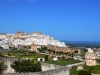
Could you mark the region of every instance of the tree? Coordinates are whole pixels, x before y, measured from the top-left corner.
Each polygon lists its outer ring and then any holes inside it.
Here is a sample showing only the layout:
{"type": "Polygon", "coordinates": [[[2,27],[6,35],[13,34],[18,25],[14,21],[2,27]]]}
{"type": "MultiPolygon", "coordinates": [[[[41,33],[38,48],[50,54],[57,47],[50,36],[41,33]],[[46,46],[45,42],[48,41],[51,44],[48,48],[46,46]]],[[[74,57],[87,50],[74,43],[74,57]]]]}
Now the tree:
{"type": "Polygon", "coordinates": [[[48,49],[48,53],[51,54],[52,52],[52,50],[50,49],[48,49]]]}
{"type": "Polygon", "coordinates": [[[43,70],[41,70],[41,65],[38,61],[37,64],[34,65],[34,72],[38,72],[43,70]]]}
{"type": "Polygon", "coordinates": [[[65,60],[65,56],[62,56],[62,60],[65,60]]]}
{"type": "Polygon", "coordinates": [[[46,62],[47,60],[48,62],[48,55],[46,55],[44,57],[46,62]]]}
{"type": "Polygon", "coordinates": [[[19,60],[12,63],[11,66],[14,70],[15,69],[16,72],[37,72],[41,71],[41,66],[40,62],[35,62],[34,59],[30,60],[30,59],[26,60],[19,60]]]}
{"type": "Polygon", "coordinates": [[[2,71],[5,70],[7,68],[7,64],[6,66],[3,61],[0,61],[0,73],[4,72],[2,71]]]}
{"type": "Polygon", "coordinates": [[[99,64],[100,66],[100,59],[97,60],[97,61],[99,64]]]}
{"type": "Polygon", "coordinates": [[[9,56],[12,54],[8,53],[8,57],[9,56]]]}
{"type": "Polygon", "coordinates": [[[79,71],[79,74],[77,75],[93,75],[91,74],[92,72],[92,68],[88,69],[90,70],[83,70],[79,71]]]}
{"type": "Polygon", "coordinates": [[[4,57],[3,56],[0,52],[0,57],[4,57]]]}
{"type": "Polygon", "coordinates": [[[71,58],[72,60],[75,55],[74,53],[70,53],[69,55],[71,58]]]}
{"type": "Polygon", "coordinates": [[[4,48],[0,46],[0,49],[2,49],[4,48]]]}
{"type": "Polygon", "coordinates": [[[55,56],[55,50],[52,50],[52,51],[55,56]]]}

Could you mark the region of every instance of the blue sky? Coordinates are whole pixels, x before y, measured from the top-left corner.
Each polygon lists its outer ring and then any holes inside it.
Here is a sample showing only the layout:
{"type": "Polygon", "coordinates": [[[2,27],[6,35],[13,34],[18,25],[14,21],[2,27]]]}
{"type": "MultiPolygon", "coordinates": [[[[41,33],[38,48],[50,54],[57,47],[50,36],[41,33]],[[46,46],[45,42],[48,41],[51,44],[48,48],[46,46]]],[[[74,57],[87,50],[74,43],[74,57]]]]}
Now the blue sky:
{"type": "Polygon", "coordinates": [[[15,33],[19,30],[23,31],[28,33],[40,30],[42,33],[47,34],[55,38],[56,39],[60,40],[73,41],[100,41],[100,0],[0,0],[0,33],[15,33]]]}

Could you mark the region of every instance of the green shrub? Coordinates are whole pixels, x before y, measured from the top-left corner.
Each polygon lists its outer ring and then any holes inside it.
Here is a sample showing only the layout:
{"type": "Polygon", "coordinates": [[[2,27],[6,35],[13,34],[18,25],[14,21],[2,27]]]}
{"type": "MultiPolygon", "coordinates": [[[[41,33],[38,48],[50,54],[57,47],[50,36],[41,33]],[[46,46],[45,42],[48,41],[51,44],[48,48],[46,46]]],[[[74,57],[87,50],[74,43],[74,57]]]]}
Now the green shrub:
{"type": "Polygon", "coordinates": [[[65,56],[62,56],[62,60],[65,60],[65,56]]]}
{"type": "Polygon", "coordinates": [[[4,72],[2,71],[5,70],[7,67],[8,66],[4,64],[4,62],[0,61],[0,73],[4,72]]]}
{"type": "Polygon", "coordinates": [[[15,69],[16,72],[37,72],[42,71],[41,68],[41,64],[39,62],[35,62],[33,58],[33,60],[27,59],[29,60],[19,60],[12,63],[14,64],[11,64],[11,66],[14,70],[15,69]]]}
{"type": "Polygon", "coordinates": [[[0,52],[0,57],[4,57],[3,56],[0,52]]]}
{"type": "Polygon", "coordinates": [[[48,55],[44,55],[45,61],[48,61],[48,55]]]}

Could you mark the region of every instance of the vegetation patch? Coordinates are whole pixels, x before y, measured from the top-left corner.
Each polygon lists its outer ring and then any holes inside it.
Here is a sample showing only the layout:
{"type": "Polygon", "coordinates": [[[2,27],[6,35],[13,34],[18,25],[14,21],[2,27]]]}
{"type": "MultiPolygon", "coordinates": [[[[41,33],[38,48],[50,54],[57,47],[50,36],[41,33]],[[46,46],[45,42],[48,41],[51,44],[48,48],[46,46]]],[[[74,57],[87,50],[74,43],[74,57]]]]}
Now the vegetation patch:
{"type": "Polygon", "coordinates": [[[14,64],[11,64],[11,66],[14,70],[15,69],[16,72],[37,72],[42,71],[41,66],[41,65],[39,62],[35,61],[34,62],[34,59],[30,60],[30,59],[26,60],[19,60],[12,63],[14,64]]]}
{"type": "Polygon", "coordinates": [[[81,62],[79,60],[67,59],[68,60],[63,60],[65,61],[61,60],[55,61],[51,60],[45,61],[46,63],[59,65],[65,66],[66,65],[78,63],[81,62]]]}
{"type": "Polygon", "coordinates": [[[75,68],[73,68],[70,70],[71,74],[72,75],[91,75],[90,72],[96,74],[100,74],[100,65],[94,66],[86,66],[85,64],[84,69],[85,70],[77,71],[77,67],[75,68]],[[87,73],[88,73],[89,74],[87,74],[87,73]]]}

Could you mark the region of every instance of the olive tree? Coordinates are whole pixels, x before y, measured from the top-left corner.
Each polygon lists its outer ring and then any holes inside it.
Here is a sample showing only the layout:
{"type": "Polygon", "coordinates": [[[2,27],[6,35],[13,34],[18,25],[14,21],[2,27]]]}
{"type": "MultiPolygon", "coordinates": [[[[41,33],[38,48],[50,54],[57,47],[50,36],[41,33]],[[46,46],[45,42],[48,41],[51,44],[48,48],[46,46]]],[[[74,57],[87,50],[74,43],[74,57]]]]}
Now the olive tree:
{"type": "Polygon", "coordinates": [[[12,63],[11,66],[16,72],[37,72],[41,71],[41,66],[40,62],[35,61],[32,59],[33,60],[27,59],[29,60],[19,60],[12,63]]]}
{"type": "Polygon", "coordinates": [[[3,63],[5,62],[1,61],[0,62],[0,73],[2,73],[4,69],[5,70],[7,67],[7,65],[3,63]]]}

